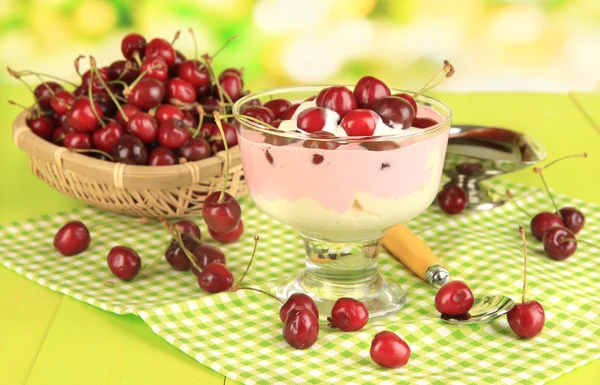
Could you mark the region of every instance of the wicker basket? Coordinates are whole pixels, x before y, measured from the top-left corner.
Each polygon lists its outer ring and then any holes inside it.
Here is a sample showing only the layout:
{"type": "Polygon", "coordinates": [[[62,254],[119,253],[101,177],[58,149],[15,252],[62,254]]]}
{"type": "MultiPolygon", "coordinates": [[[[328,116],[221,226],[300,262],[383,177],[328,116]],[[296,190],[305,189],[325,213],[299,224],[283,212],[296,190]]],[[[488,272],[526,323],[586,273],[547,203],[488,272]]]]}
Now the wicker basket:
{"type": "MultiPolygon", "coordinates": [[[[104,161],[73,152],[42,139],[32,132],[26,124],[26,113],[22,112],[13,123],[13,139],[16,145],[28,154],[32,172],[47,184],[62,193],[100,208],[115,212],[144,217],[175,217],[200,216],[204,200],[207,195],[222,188],[226,153],[222,151],[208,159],[171,166],[154,167],[129,165],[104,161]]],[[[236,198],[246,194],[246,189],[238,146],[230,149],[230,167],[227,191],[236,198]]]]}

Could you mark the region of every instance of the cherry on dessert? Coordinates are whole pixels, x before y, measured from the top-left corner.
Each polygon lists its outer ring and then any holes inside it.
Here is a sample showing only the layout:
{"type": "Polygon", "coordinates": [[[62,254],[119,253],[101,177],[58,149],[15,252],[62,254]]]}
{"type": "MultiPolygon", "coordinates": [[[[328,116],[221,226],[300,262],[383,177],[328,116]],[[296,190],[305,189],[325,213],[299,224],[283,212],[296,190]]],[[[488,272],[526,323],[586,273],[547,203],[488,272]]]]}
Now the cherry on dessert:
{"type": "MultiPolygon", "coordinates": [[[[198,245],[191,249],[190,249],[194,257],[197,264],[200,269],[204,269],[208,265],[211,263],[217,263],[221,264],[226,265],[226,259],[225,255],[221,249],[213,245],[205,244],[201,244],[203,245],[198,245]]],[[[190,266],[192,271],[198,278],[200,275],[201,271],[198,271],[194,266],[190,266]]]]}
{"type": "MultiPolygon", "coordinates": [[[[273,146],[284,146],[290,144],[290,140],[287,138],[283,136],[271,134],[266,134],[265,132],[264,143],[269,144],[273,146]]],[[[268,157],[271,156],[269,153],[268,157]]],[[[268,148],[266,151],[268,152],[268,148]]]]}
{"type": "Polygon", "coordinates": [[[117,121],[113,121],[108,123],[105,127],[95,130],[92,135],[92,139],[93,143],[96,148],[109,154],[112,154],[114,146],[117,141],[124,133],[123,127],[117,121]]]}
{"type": "Polygon", "coordinates": [[[51,98],[50,103],[52,109],[57,115],[61,116],[66,114],[70,109],[73,105],[75,101],[75,96],[71,93],[65,90],[60,90],[51,98]]]}
{"type": "Polygon", "coordinates": [[[196,161],[208,158],[212,155],[211,147],[209,143],[206,139],[199,137],[190,139],[181,146],[178,151],[179,155],[189,161],[196,161]]]}
{"type": "Polygon", "coordinates": [[[168,81],[167,86],[167,97],[169,100],[173,99],[181,102],[190,104],[196,102],[196,91],[194,87],[189,83],[180,78],[173,78],[168,81]]]}
{"type": "Polygon", "coordinates": [[[314,100],[315,101],[315,105],[321,107],[322,102],[323,98],[327,92],[330,88],[331,87],[325,87],[327,88],[323,88],[317,95],[307,99],[304,101],[310,101],[314,100]]]}
{"type": "Polygon", "coordinates": [[[279,128],[280,124],[281,126],[282,120],[277,119],[270,123],[271,126],[275,128],[279,128]]]}
{"type": "Polygon", "coordinates": [[[176,56],[175,51],[170,43],[164,39],[160,38],[156,38],[147,43],[145,50],[145,58],[149,57],[158,56],[165,60],[168,66],[174,65],[176,60],[176,56]]]}
{"type": "Polygon", "coordinates": [[[211,237],[217,241],[221,243],[233,243],[237,241],[242,235],[244,231],[243,220],[240,221],[237,226],[231,231],[227,233],[218,233],[209,228],[208,230],[211,237]]]}
{"type": "Polygon", "coordinates": [[[242,113],[243,115],[252,117],[268,124],[272,123],[276,118],[275,114],[268,108],[264,106],[250,106],[245,108],[242,113]]]}
{"type": "Polygon", "coordinates": [[[85,224],[79,221],[71,221],[62,226],[56,234],[53,243],[55,248],[64,256],[72,256],[80,253],[84,251],[89,247],[91,240],[90,234],[85,224]]]}
{"type": "Polygon", "coordinates": [[[297,124],[298,128],[304,131],[309,133],[313,133],[317,131],[321,131],[325,126],[326,122],[327,111],[325,108],[317,107],[312,107],[304,110],[298,115],[297,124]]]}
{"type": "Polygon", "coordinates": [[[317,106],[327,108],[337,112],[340,116],[342,118],[351,111],[357,109],[357,102],[352,92],[347,88],[343,86],[333,86],[326,89],[326,91],[321,98],[317,97],[317,106]]]}
{"type": "Polygon", "coordinates": [[[169,120],[174,119],[182,120],[185,114],[177,107],[171,104],[162,104],[157,108],[155,112],[154,117],[158,123],[160,125],[169,120]]]}
{"type": "Polygon", "coordinates": [[[108,75],[110,80],[120,80],[128,84],[134,81],[140,74],[139,70],[131,64],[124,60],[118,60],[110,64],[108,68],[108,75]]]}
{"type": "Polygon", "coordinates": [[[414,109],[408,101],[402,98],[395,96],[389,96],[381,99],[373,106],[373,110],[380,116],[383,122],[390,127],[394,127],[394,125],[400,125],[400,129],[406,129],[410,127],[415,117],[414,109]]]}
{"type": "Polygon", "coordinates": [[[161,145],[174,150],[178,149],[192,137],[192,133],[189,127],[181,120],[172,119],[162,124],[158,132],[158,140],[161,145]]]}
{"type": "Polygon", "coordinates": [[[201,239],[201,231],[198,225],[193,222],[194,221],[188,220],[180,220],[175,223],[174,226],[177,230],[183,234],[190,234],[199,239],[201,239]]]}
{"type": "Polygon", "coordinates": [[[141,59],[144,55],[146,44],[146,39],[142,35],[135,33],[130,33],[123,38],[121,44],[121,51],[124,57],[128,60],[135,60],[136,52],[141,59]]]}
{"type": "Polygon", "coordinates": [[[463,281],[451,281],[441,287],[436,294],[435,299],[435,306],[437,311],[446,315],[460,315],[468,313],[474,302],[474,298],[472,293],[468,286],[463,281]]]}
{"type": "Polygon", "coordinates": [[[542,241],[546,230],[552,227],[559,226],[564,226],[562,219],[556,214],[549,212],[541,212],[532,218],[530,225],[531,233],[537,240],[542,241]]]}
{"type": "Polygon", "coordinates": [[[162,57],[156,56],[151,57],[146,57],[143,61],[141,66],[140,71],[146,74],[146,76],[154,78],[162,82],[166,82],[169,77],[169,67],[166,62],[162,57]]]}
{"type": "Polygon", "coordinates": [[[272,111],[275,116],[276,119],[281,119],[284,114],[290,108],[291,104],[288,100],[284,99],[274,99],[265,103],[264,106],[265,107],[272,111]]]}
{"type": "Polygon", "coordinates": [[[422,129],[431,127],[437,125],[438,123],[437,121],[431,118],[423,117],[415,117],[412,123],[412,127],[418,128],[422,128],[422,129]]]}
{"type": "Polygon", "coordinates": [[[47,109],[51,107],[50,105],[52,96],[63,89],[61,85],[55,82],[45,82],[38,85],[34,90],[34,95],[36,99],[39,106],[43,109],[47,109]]]}
{"type": "Polygon", "coordinates": [[[177,158],[172,150],[166,147],[162,146],[158,146],[151,150],[148,159],[148,165],[153,166],[166,166],[175,165],[179,163],[177,158]]]}
{"type": "Polygon", "coordinates": [[[202,215],[208,227],[214,231],[220,233],[227,233],[234,230],[241,218],[241,207],[235,198],[228,193],[224,193],[222,201],[219,201],[221,192],[217,191],[212,193],[207,196],[203,204],[202,215]]]}
{"type": "Polygon", "coordinates": [[[579,233],[585,224],[585,217],[583,213],[577,209],[573,207],[564,207],[559,210],[560,215],[563,219],[564,225],[567,228],[575,234],[579,233]]]}
{"type": "Polygon", "coordinates": [[[545,253],[555,260],[564,260],[574,254],[577,248],[577,242],[575,239],[575,235],[567,228],[560,226],[556,226],[548,229],[544,232],[543,241],[545,253]]]}
{"type": "Polygon", "coordinates": [[[374,133],[379,117],[374,111],[366,109],[358,109],[348,112],[341,121],[340,125],[345,131],[348,136],[370,136],[374,133]]]}
{"type": "MultiPolygon", "coordinates": [[[[224,147],[223,140],[221,134],[217,125],[213,123],[213,124],[208,126],[211,128],[210,140],[212,147],[213,152],[223,151],[224,147]]],[[[237,134],[234,126],[228,123],[223,121],[221,122],[228,148],[232,148],[234,146],[238,144],[237,134]]]]}
{"type": "Polygon", "coordinates": [[[383,331],[376,334],[371,342],[370,355],[371,359],[380,366],[388,368],[397,368],[406,365],[411,355],[411,350],[407,343],[395,333],[388,331],[383,331]]]}
{"type": "MultiPolygon", "coordinates": [[[[219,77],[219,83],[225,93],[230,97],[233,102],[237,101],[241,97],[243,86],[241,77],[236,74],[231,72],[228,72],[219,77]]],[[[220,95],[217,91],[214,95],[220,95]]]]}
{"type": "Polygon", "coordinates": [[[279,315],[282,322],[285,323],[287,319],[289,312],[294,309],[300,307],[305,308],[313,313],[318,320],[319,314],[318,308],[315,303],[309,295],[302,293],[293,293],[287,300],[280,309],[279,315]]]}
{"type": "Polygon", "coordinates": [[[452,185],[445,188],[438,194],[438,201],[440,208],[444,211],[449,214],[457,214],[461,212],[465,209],[467,201],[466,195],[463,189],[456,185],[452,185]]]}
{"type": "Polygon", "coordinates": [[[179,65],[178,75],[180,78],[189,83],[196,89],[198,96],[206,96],[210,93],[211,79],[208,70],[202,66],[200,62],[196,60],[186,60],[179,65]]]}
{"type": "Polygon", "coordinates": [[[72,132],[65,135],[63,142],[64,147],[71,149],[88,150],[93,148],[91,136],[87,133],[81,132],[72,132]]]}
{"type": "Polygon", "coordinates": [[[123,115],[120,110],[116,115],[117,120],[122,126],[126,126],[127,125],[127,121],[134,115],[142,111],[138,107],[132,104],[126,104],[120,107],[123,112],[125,114],[123,115]]]}
{"type": "Polygon", "coordinates": [[[129,91],[127,98],[128,102],[144,110],[148,110],[157,106],[162,102],[166,92],[163,83],[156,79],[149,77],[144,77],[137,82],[129,91]]]}
{"type": "Polygon", "coordinates": [[[417,104],[413,96],[410,95],[406,93],[398,93],[391,95],[394,96],[402,98],[406,100],[410,103],[414,110],[415,116],[417,113],[418,109],[417,104]]]}
{"type": "Polygon", "coordinates": [[[159,131],[158,125],[153,117],[148,114],[143,112],[139,112],[131,117],[127,123],[126,127],[127,131],[133,134],[139,138],[145,143],[150,143],[154,142],[158,135],[159,131]]]}
{"type": "Polygon", "coordinates": [[[289,345],[297,349],[306,349],[314,345],[318,337],[319,329],[318,319],[312,311],[306,308],[301,307],[297,307],[288,312],[283,331],[283,337],[289,345]]]}
{"type": "Polygon", "coordinates": [[[358,81],[354,89],[354,95],[357,102],[357,106],[360,108],[371,108],[381,99],[391,95],[390,90],[384,82],[372,76],[365,76],[358,81]]]}
{"type": "Polygon", "coordinates": [[[84,96],[81,96],[76,98],[70,110],[66,115],[68,124],[76,130],[83,132],[92,132],[100,123],[97,116],[102,119],[104,114],[97,101],[92,104],[88,98],[84,96]],[[93,113],[95,109],[96,114],[93,113]]]}
{"type": "Polygon", "coordinates": [[[224,264],[212,262],[204,267],[198,278],[198,284],[203,291],[211,293],[217,293],[229,290],[233,284],[233,276],[229,269],[224,264]]]}
{"type": "Polygon", "coordinates": [[[137,275],[141,269],[141,259],[137,252],[131,248],[123,246],[114,246],[109,252],[107,256],[107,264],[112,273],[121,280],[128,281],[133,280],[137,275]]]}
{"type": "Polygon", "coordinates": [[[289,106],[286,110],[280,117],[281,120],[289,120],[293,118],[293,116],[300,105],[301,104],[297,103],[289,106]]]}
{"type": "Polygon", "coordinates": [[[41,117],[27,119],[27,125],[35,134],[44,139],[48,140],[52,136],[54,125],[51,119],[45,116],[39,116],[41,117]]]}
{"type": "Polygon", "coordinates": [[[115,144],[112,154],[115,162],[119,162],[134,165],[146,165],[147,163],[148,155],[146,147],[140,139],[133,135],[126,134],[120,137],[115,144]]]}
{"type": "Polygon", "coordinates": [[[362,329],[367,324],[369,316],[366,306],[361,302],[352,298],[341,297],[337,300],[334,305],[331,312],[331,317],[328,317],[329,325],[331,327],[336,327],[343,331],[356,331],[362,329]]]}
{"type": "MultiPolygon", "coordinates": [[[[301,145],[306,148],[318,149],[331,150],[335,149],[340,146],[340,143],[328,140],[316,140],[306,139],[301,145]]],[[[335,135],[329,132],[325,131],[315,131],[308,136],[311,138],[332,139],[336,137],[335,135]]]]}

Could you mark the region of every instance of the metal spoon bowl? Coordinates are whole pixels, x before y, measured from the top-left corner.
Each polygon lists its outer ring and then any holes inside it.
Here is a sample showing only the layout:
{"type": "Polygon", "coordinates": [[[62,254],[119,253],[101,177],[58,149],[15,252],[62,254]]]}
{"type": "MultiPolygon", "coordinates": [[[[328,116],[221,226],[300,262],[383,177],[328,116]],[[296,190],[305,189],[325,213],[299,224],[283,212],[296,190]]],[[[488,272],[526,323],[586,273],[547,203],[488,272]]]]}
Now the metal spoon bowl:
{"type": "Polygon", "coordinates": [[[444,322],[454,324],[466,324],[491,321],[507,313],[514,307],[515,303],[511,298],[500,295],[495,296],[490,296],[475,298],[473,306],[469,312],[465,315],[453,316],[442,315],[441,318],[444,322]]]}

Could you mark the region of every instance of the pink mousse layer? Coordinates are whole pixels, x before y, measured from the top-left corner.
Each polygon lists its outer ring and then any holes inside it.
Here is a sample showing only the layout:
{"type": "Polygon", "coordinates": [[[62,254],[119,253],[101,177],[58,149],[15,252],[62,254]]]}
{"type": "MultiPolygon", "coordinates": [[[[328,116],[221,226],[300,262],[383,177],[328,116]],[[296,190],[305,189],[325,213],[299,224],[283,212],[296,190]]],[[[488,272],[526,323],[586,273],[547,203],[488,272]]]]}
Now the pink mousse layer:
{"type": "MultiPolygon", "coordinates": [[[[397,149],[382,151],[370,151],[357,144],[343,145],[334,150],[325,150],[304,148],[300,142],[284,146],[275,146],[263,142],[263,134],[249,129],[242,130],[239,140],[246,182],[251,196],[259,195],[268,200],[286,199],[292,201],[302,198],[312,199],[324,207],[342,213],[346,212],[353,206],[356,193],[365,193],[376,197],[397,199],[417,192],[434,178],[439,184],[447,144],[449,129],[445,128],[428,137],[419,137],[394,140],[401,146],[397,149]],[[324,159],[320,164],[313,164],[314,154],[322,155],[324,159]],[[438,164],[431,164],[430,157],[437,160],[438,164]]],[[[418,117],[431,117],[441,122],[442,118],[436,111],[420,105],[418,117]]]]}

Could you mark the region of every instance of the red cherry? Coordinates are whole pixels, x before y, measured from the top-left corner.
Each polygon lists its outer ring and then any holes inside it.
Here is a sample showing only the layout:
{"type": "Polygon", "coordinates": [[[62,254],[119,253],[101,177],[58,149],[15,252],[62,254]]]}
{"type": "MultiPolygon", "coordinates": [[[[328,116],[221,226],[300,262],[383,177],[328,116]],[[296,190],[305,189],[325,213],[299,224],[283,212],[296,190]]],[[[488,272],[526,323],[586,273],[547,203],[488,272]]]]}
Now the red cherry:
{"type": "Polygon", "coordinates": [[[148,155],[146,147],[140,139],[133,135],[126,134],[120,137],[115,144],[113,150],[113,155],[115,162],[119,162],[127,164],[138,165],[146,165],[147,163],[148,155]]]}
{"type": "MultiPolygon", "coordinates": [[[[192,265],[189,259],[177,241],[173,239],[170,244],[165,253],[165,258],[170,265],[176,270],[181,271],[185,271],[189,270],[192,265]]],[[[199,245],[197,242],[185,233],[181,236],[183,244],[188,251],[192,250],[199,245]]]]}
{"type": "Polygon", "coordinates": [[[177,77],[178,75],[179,70],[180,66],[183,62],[187,60],[187,59],[184,54],[177,50],[175,50],[175,64],[169,67],[169,77],[172,78],[177,77]]]}
{"type": "Polygon", "coordinates": [[[174,150],[178,149],[192,137],[192,133],[189,127],[185,125],[184,121],[172,119],[160,125],[160,129],[158,133],[158,140],[161,145],[174,150]]]}
{"type": "Polygon", "coordinates": [[[145,48],[145,57],[151,57],[156,56],[160,57],[165,60],[168,66],[174,65],[176,60],[176,55],[175,51],[170,43],[164,39],[160,38],[155,38],[148,43],[145,48]]]}
{"type": "Polygon", "coordinates": [[[326,122],[327,110],[323,108],[319,107],[312,107],[304,110],[298,115],[297,124],[298,128],[309,133],[313,133],[322,130],[325,126],[326,122]]]}
{"type": "Polygon", "coordinates": [[[206,96],[209,94],[211,86],[211,81],[210,76],[206,68],[204,68],[198,60],[185,60],[180,66],[178,72],[178,76],[185,81],[191,84],[196,90],[198,96],[206,96]]]}
{"type": "Polygon", "coordinates": [[[130,281],[134,279],[141,269],[141,259],[137,252],[131,248],[122,246],[114,246],[109,252],[107,256],[107,264],[112,273],[118,278],[125,281],[130,281]]]}
{"type": "Polygon", "coordinates": [[[153,166],[166,166],[175,165],[179,163],[177,158],[171,149],[162,146],[158,146],[151,150],[148,159],[148,165],[153,166]]]}
{"type": "Polygon", "coordinates": [[[52,96],[64,88],[59,84],[54,82],[46,82],[38,85],[34,90],[34,95],[39,105],[42,109],[47,109],[51,107],[50,105],[52,96]],[[51,93],[49,89],[53,90],[51,93]]]}
{"type": "Polygon", "coordinates": [[[327,92],[331,87],[325,87],[327,88],[323,88],[317,95],[305,100],[306,101],[310,101],[315,100],[315,105],[321,107],[323,98],[327,92]]]}
{"type": "Polygon", "coordinates": [[[241,219],[237,226],[231,231],[227,233],[219,233],[215,232],[209,228],[209,233],[212,238],[221,243],[225,243],[227,244],[236,242],[243,235],[244,229],[243,222],[241,219]]]}
{"type": "Polygon", "coordinates": [[[422,129],[431,127],[437,125],[438,123],[437,121],[431,118],[427,118],[415,117],[413,121],[412,122],[412,127],[418,128],[422,128],[422,129]]]}
{"type": "Polygon", "coordinates": [[[143,60],[141,68],[141,72],[145,72],[145,76],[151,77],[163,82],[167,81],[169,77],[169,67],[166,62],[162,57],[156,56],[151,57],[147,57],[143,60]]]}
{"type": "MultiPolygon", "coordinates": [[[[108,73],[108,68],[98,68],[94,74],[94,78],[92,84],[92,92],[104,91],[104,87],[98,77],[98,73],[104,82],[111,80],[108,73]]],[[[91,70],[88,70],[83,74],[81,79],[83,90],[87,94],[90,84],[91,70]]]]}
{"type": "Polygon", "coordinates": [[[41,117],[27,119],[27,125],[35,134],[44,139],[49,140],[53,133],[54,125],[51,119],[45,116],[39,116],[41,117]]]}
{"type": "MultiPolygon", "coordinates": [[[[233,73],[229,72],[219,77],[219,83],[227,95],[235,102],[241,97],[243,86],[242,82],[241,77],[233,73]]],[[[220,94],[216,91],[215,95],[217,96],[220,94]]]]}
{"type": "Polygon", "coordinates": [[[184,103],[192,103],[196,102],[196,91],[194,87],[189,83],[180,78],[174,78],[170,79],[167,85],[167,97],[169,100],[174,99],[184,103]]]}
{"type": "MultiPolygon", "coordinates": [[[[331,141],[324,141],[312,140],[308,139],[303,142],[302,146],[306,148],[319,149],[328,149],[333,150],[340,146],[340,143],[331,141]]],[[[329,132],[323,131],[317,131],[308,135],[312,138],[316,138],[331,139],[336,137],[335,135],[329,132]]]]}
{"type": "Polygon", "coordinates": [[[93,143],[96,148],[109,154],[113,153],[114,146],[118,139],[124,134],[124,130],[122,126],[117,122],[113,121],[108,123],[105,127],[95,130],[92,135],[92,139],[93,143]]]}
{"type": "Polygon", "coordinates": [[[293,104],[289,106],[286,110],[280,117],[281,120],[289,120],[293,118],[293,116],[300,105],[298,102],[297,104],[293,104]]]}
{"type": "Polygon", "coordinates": [[[301,307],[297,307],[288,312],[283,331],[283,337],[289,345],[297,349],[306,349],[314,345],[318,337],[319,329],[318,319],[312,311],[306,308],[301,307]]]}
{"type": "Polygon", "coordinates": [[[585,217],[583,213],[575,208],[571,207],[563,207],[559,211],[564,223],[564,226],[570,230],[575,234],[579,233],[585,224],[585,217]]]}
{"type": "Polygon", "coordinates": [[[95,110],[100,119],[102,119],[104,115],[100,106],[97,102],[93,102],[93,108],[88,97],[81,96],[76,98],[74,104],[66,115],[68,124],[76,130],[83,132],[91,132],[99,125],[99,121],[93,111],[95,110]]]}
{"type": "Polygon", "coordinates": [[[132,104],[126,104],[121,107],[121,108],[125,114],[125,117],[124,117],[119,110],[116,115],[117,121],[123,126],[127,126],[127,120],[137,113],[142,111],[138,107],[132,104]],[[125,119],[126,116],[127,119],[125,119]]]}
{"type": "Polygon", "coordinates": [[[331,315],[328,319],[330,327],[336,327],[343,331],[356,331],[362,329],[367,324],[369,316],[366,306],[361,302],[351,298],[342,297],[337,300],[332,308],[331,315]]]}
{"type": "Polygon", "coordinates": [[[89,247],[91,240],[90,234],[86,226],[81,221],[71,221],[61,227],[55,236],[53,245],[63,256],[70,256],[78,254],[84,251],[89,247]]]}
{"type": "MultiPolygon", "coordinates": [[[[199,245],[192,249],[192,254],[194,255],[197,265],[203,270],[208,264],[213,263],[217,263],[225,265],[226,261],[225,255],[222,250],[215,246],[207,244],[199,245]]],[[[193,266],[191,266],[192,272],[199,278],[201,271],[199,271],[193,266]]]]}
{"type": "Polygon", "coordinates": [[[280,309],[279,315],[282,322],[286,322],[289,312],[294,309],[300,307],[304,308],[312,312],[318,320],[319,314],[318,308],[315,303],[309,295],[302,293],[293,293],[287,300],[280,309]]]}
{"type": "Polygon", "coordinates": [[[147,110],[159,105],[162,101],[165,95],[165,88],[162,82],[156,79],[149,77],[144,77],[132,88],[127,96],[128,102],[142,109],[147,110]]]}
{"type": "Polygon", "coordinates": [[[411,355],[411,350],[406,342],[396,334],[390,331],[382,331],[375,335],[371,343],[370,354],[371,359],[380,366],[388,368],[397,368],[406,365],[411,355]]]}
{"type": "Polygon", "coordinates": [[[463,211],[466,207],[467,199],[465,192],[459,186],[453,185],[443,189],[438,195],[438,201],[440,208],[444,211],[449,214],[457,214],[463,211]]]}
{"type": "Polygon", "coordinates": [[[564,226],[564,224],[560,217],[556,214],[549,212],[541,212],[532,218],[530,225],[531,232],[537,240],[542,241],[545,231],[551,227],[558,226],[564,226]]]}
{"type": "Polygon", "coordinates": [[[198,103],[202,105],[204,109],[207,114],[211,114],[215,111],[219,111],[219,101],[218,99],[211,96],[205,96],[207,97],[203,97],[199,98],[198,103]]]}
{"type": "Polygon", "coordinates": [[[365,76],[358,81],[354,89],[354,95],[359,108],[372,108],[376,102],[383,98],[391,95],[390,89],[382,81],[371,76],[365,76]]]}
{"type": "Polygon", "coordinates": [[[199,239],[201,239],[201,231],[198,225],[193,222],[194,221],[188,220],[178,220],[174,225],[177,230],[184,234],[190,234],[199,239]]]}
{"type": "Polygon", "coordinates": [[[189,161],[196,161],[208,158],[212,155],[211,147],[209,143],[206,139],[199,137],[190,139],[181,146],[178,151],[180,156],[184,158],[189,161]]]}
{"type": "MultiPolygon", "coordinates": [[[[312,101],[316,99],[317,95],[312,95],[312,96],[304,100],[304,102],[307,102],[312,101]]],[[[323,90],[322,91],[323,93],[323,90]]],[[[316,101],[315,102],[316,104],[316,101]]]]}
{"type": "Polygon", "coordinates": [[[234,230],[238,224],[241,218],[241,207],[235,198],[228,193],[225,193],[222,202],[219,201],[220,192],[216,191],[207,196],[203,204],[202,215],[208,227],[214,231],[220,233],[227,233],[234,230]]]}
{"type": "Polygon", "coordinates": [[[475,174],[481,170],[482,166],[480,163],[461,163],[455,166],[455,168],[457,172],[463,175],[470,176],[475,174]]]}
{"type": "Polygon", "coordinates": [[[242,81],[242,86],[243,84],[243,75],[241,70],[236,68],[228,68],[224,70],[223,70],[219,76],[219,80],[228,75],[234,75],[239,77],[242,81]]]}
{"type": "Polygon", "coordinates": [[[130,66],[127,65],[128,62],[124,60],[117,60],[111,64],[108,68],[108,74],[110,80],[120,80],[128,84],[132,83],[140,74],[140,71],[132,65],[130,66]]]}
{"type": "MultiPolygon", "coordinates": [[[[224,151],[224,146],[222,137],[217,125],[213,123],[208,127],[211,127],[210,141],[212,145],[213,152],[224,151]]],[[[225,139],[229,149],[238,144],[237,135],[236,130],[234,126],[228,123],[223,121],[222,123],[222,127],[225,135],[225,139]]]]}
{"type": "Polygon", "coordinates": [[[347,88],[343,86],[334,86],[326,89],[326,90],[321,99],[317,98],[317,106],[327,108],[337,112],[340,116],[342,118],[351,111],[357,109],[357,102],[352,92],[347,88]]]}
{"type": "Polygon", "coordinates": [[[435,299],[435,306],[437,311],[446,315],[460,315],[468,313],[474,302],[474,298],[472,293],[468,286],[463,281],[451,281],[441,287],[436,294],[435,299]]]}
{"type": "Polygon", "coordinates": [[[288,100],[284,99],[274,99],[265,103],[264,106],[265,107],[272,111],[276,118],[281,118],[284,113],[290,108],[291,104],[288,100]]]}
{"type": "Polygon", "coordinates": [[[121,51],[124,57],[128,60],[134,60],[136,51],[141,58],[143,58],[146,47],[146,39],[142,35],[135,33],[131,33],[124,37],[121,43],[121,51]]]}
{"type": "Polygon", "coordinates": [[[198,284],[203,291],[211,293],[217,293],[229,290],[233,284],[233,275],[226,266],[220,263],[210,263],[204,267],[198,278],[198,284]]]}
{"type": "Polygon", "coordinates": [[[184,111],[184,116],[182,120],[187,127],[197,127],[197,121],[193,114],[189,111],[184,111]]]}
{"type": "Polygon", "coordinates": [[[384,123],[392,128],[396,124],[401,125],[401,129],[406,129],[410,127],[415,117],[415,113],[413,108],[409,102],[402,98],[394,96],[390,96],[381,99],[373,106],[373,110],[379,115],[384,123]]]}
{"type": "Polygon", "coordinates": [[[66,135],[65,129],[62,127],[58,127],[52,131],[51,138],[50,137],[51,142],[55,144],[60,146],[64,146],[64,138],[66,135]]]}
{"type": "Polygon", "coordinates": [[[415,116],[418,110],[417,104],[414,98],[410,95],[406,93],[398,93],[391,95],[394,96],[399,97],[404,99],[410,103],[414,110],[414,111],[415,116]]]}
{"type": "Polygon", "coordinates": [[[159,130],[156,122],[154,118],[148,114],[143,112],[139,112],[131,117],[128,122],[126,127],[127,131],[133,134],[137,137],[141,139],[145,143],[151,143],[157,138],[159,130]]]}
{"type": "Polygon", "coordinates": [[[345,117],[341,121],[340,125],[345,131],[348,136],[370,136],[374,133],[379,117],[374,111],[366,109],[357,109],[347,113],[345,117]]]}
{"type": "Polygon", "coordinates": [[[282,122],[282,120],[277,119],[270,123],[271,126],[275,128],[279,128],[279,127],[282,122]]]}
{"type": "Polygon", "coordinates": [[[545,253],[555,260],[563,260],[574,254],[577,248],[577,242],[575,239],[575,235],[569,229],[559,226],[548,228],[544,233],[543,240],[545,253]]]}
{"type": "Polygon", "coordinates": [[[268,124],[274,121],[276,118],[275,114],[270,109],[263,106],[252,106],[245,108],[242,112],[243,115],[249,116],[259,120],[268,124]]]}
{"type": "Polygon", "coordinates": [[[75,96],[71,93],[64,90],[59,91],[51,98],[50,103],[52,109],[57,115],[61,116],[66,114],[70,109],[73,105],[75,101],[75,96]]]}
{"type": "Polygon", "coordinates": [[[534,300],[523,303],[517,303],[507,314],[507,319],[510,327],[516,334],[522,338],[532,338],[538,335],[543,329],[545,322],[545,313],[541,304],[537,301],[534,300]]]}
{"type": "Polygon", "coordinates": [[[72,149],[88,150],[93,148],[92,143],[91,137],[88,133],[78,132],[67,133],[63,141],[63,145],[67,148],[72,149]]]}
{"type": "Polygon", "coordinates": [[[169,120],[174,119],[182,120],[184,117],[184,113],[177,107],[173,105],[169,104],[161,104],[156,110],[154,116],[159,125],[160,125],[169,120]]]}

